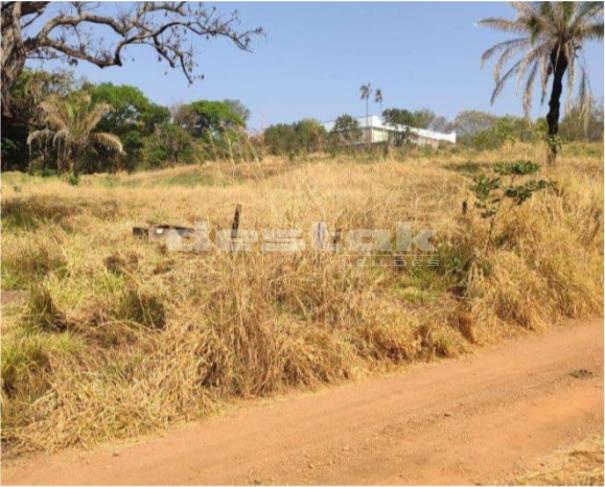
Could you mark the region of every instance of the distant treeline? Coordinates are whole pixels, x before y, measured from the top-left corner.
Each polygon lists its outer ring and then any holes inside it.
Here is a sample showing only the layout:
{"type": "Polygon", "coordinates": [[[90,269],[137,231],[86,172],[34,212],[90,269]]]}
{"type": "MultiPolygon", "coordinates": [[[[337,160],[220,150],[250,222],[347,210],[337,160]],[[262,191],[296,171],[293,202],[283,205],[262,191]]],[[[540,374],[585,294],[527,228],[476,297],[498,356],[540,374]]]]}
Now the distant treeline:
{"type": "Polygon", "coordinates": [[[76,81],[69,72],[52,73],[26,70],[12,89],[13,117],[2,117],[2,169],[7,170],[19,170],[37,172],[51,172],[61,167],[60,160],[63,155],[62,144],[80,145],[78,168],[83,172],[97,172],[121,170],[130,171],[199,162],[212,159],[252,160],[256,157],[255,148],[259,141],[248,136],[245,129],[250,112],[239,100],[225,100],[217,101],[203,100],[167,108],[153,103],[137,87],[107,83],[95,84],[85,81],[76,81]],[[111,150],[94,134],[109,134],[117,137],[121,143],[121,150],[111,150]],[[62,137],[65,132],[69,133],[68,137],[62,137]],[[31,134],[38,135],[32,140],[31,134]]]}
{"type": "MultiPolygon", "coordinates": [[[[329,133],[318,120],[305,119],[289,124],[278,124],[267,127],[261,135],[251,136],[246,129],[250,112],[239,100],[202,100],[167,108],[153,103],[137,87],[107,83],[96,84],[75,79],[71,73],[25,70],[12,88],[13,117],[2,119],[2,169],[38,172],[51,172],[63,167],[60,159],[67,156],[61,145],[71,141],[79,144],[77,168],[82,172],[130,171],[201,162],[208,160],[228,159],[234,162],[260,160],[265,153],[293,157],[318,151],[334,151],[349,147],[360,140],[361,129],[356,119],[346,114],[337,118],[333,129],[329,133]],[[114,150],[115,146],[102,144],[103,139],[94,134],[117,137],[121,143],[121,150],[114,150]],[[56,136],[60,129],[52,124],[60,119],[63,138],[56,136]],[[81,103],[83,94],[90,103],[81,103]],[[105,109],[95,111],[101,104],[105,109]]],[[[449,132],[456,131],[459,145],[479,149],[496,149],[508,140],[533,141],[542,140],[546,133],[546,121],[541,118],[533,122],[523,117],[493,115],[478,111],[463,111],[450,121],[428,109],[414,111],[389,107],[381,113],[386,123],[449,132]]],[[[583,122],[577,109],[568,110],[560,125],[560,134],[563,141],[597,141],[603,139],[603,107],[601,103],[594,105],[587,123],[583,122]]],[[[395,145],[404,145],[410,140],[404,134],[395,141],[395,145]]]]}
{"type": "MultiPolygon", "coordinates": [[[[459,113],[452,122],[428,109],[413,111],[404,109],[388,108],[381,113],[387,125],[400,125],[431,130],[444,133],[457,132],[457,144],[467,147],[481,150],[498,148],[507,141],[537,142],[544,139],[547,132],[547,124],[544,118],[531,121],[524,117],[510,116],[498,116],[479,111],[464,111],[459,113]]],[[[281,155],[289,155],[318,150],[333,150],[335,146],[342,147],[360,140],[361,128],[356,118],[346,113],[335,120],[334,128],[328,133],[322,124],[315,120],[306,119],[290,124],[278,124],[268,127],[264,132],[264,144],[270,153],[281,155]]],[[[560,123],[560,135],[563,142],[580,141],[603,141],[603,105],[595,103],[587,122],[582,121],[579,110],[571,108],[560,123]]],[[[403,133],[394,141],[395,145],[403,145],[413,140],[411,135],[403,133]]]]}

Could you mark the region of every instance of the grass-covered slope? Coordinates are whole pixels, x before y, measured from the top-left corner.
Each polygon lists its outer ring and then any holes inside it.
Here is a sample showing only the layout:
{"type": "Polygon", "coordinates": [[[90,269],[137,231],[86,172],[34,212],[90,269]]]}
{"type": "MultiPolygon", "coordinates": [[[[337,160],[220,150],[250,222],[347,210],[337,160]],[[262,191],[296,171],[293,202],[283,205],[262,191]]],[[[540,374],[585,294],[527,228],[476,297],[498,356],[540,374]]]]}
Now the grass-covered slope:
{"type": "Polygon", "coordinates": [[[38,449],[53,449],[135,435],[177,420],[205,414],[226,399],[341,381],[410,361],[457,354],[479,344],[574,317],[600,313],[602,303],[603,148],[589,148],[578,155],[564,154],[555,167],[542,169],[541,176],[557,182],[557,189],[536,194],[521,206],[504,213],[495,226],[494,248],[484,252],[487,224],[473,208],[469,190],[472,176],[497,161],[544,157],[541,148],[522,146],[472,156],[437,154],[367,164],[345,158],[321,158],[298,164],[281,161],[242,165],[214,164],[130,175],[87,175],[75,188],[58,179],[4,173],[2,180],[2,289],[25,289],[25,300],[2,309],[2,440],[12,453],[38,449]],[[394,232],[397,221],[411,221],[414,229],[433,228],[439,267],[358,266],[347,255],[318,254],[309,248],[308,229],[321,219],[332,229],[379,228],[394,232]],[[261,231],[266,228],[300,228],[308,249],[290,254],[263,253],[258,249],[238,255],[216,251],[203,254],[168,253],[163,245],[133,238],[131,227],[148,222],[193,223],[206,220],[212,230],[228,229],[237,203],[242,205],[241,228],[261,231]],[[462,216],[461,203],[469,200],[469,212],[462,216]]]}

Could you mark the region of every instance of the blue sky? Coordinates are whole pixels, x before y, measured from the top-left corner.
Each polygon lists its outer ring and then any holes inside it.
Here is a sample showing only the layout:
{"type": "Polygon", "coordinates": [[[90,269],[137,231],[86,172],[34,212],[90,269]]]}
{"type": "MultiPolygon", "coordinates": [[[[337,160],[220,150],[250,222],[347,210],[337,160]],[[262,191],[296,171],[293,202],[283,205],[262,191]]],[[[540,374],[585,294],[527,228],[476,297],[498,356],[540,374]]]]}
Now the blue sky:
{"type": "MultiPolygon", "coordinates": [[[[328,121],[343,113],[362,115],[366,111],[359,97],[359,85],[370,82],[384,91],[383,108],[393,107],[413,109],[428,108],[451,119],[460,111],[468,109],[484,110],[497,114],[521,114],[521,99],[516,96],[514,82],[507,87],[493,106],[489,104],[493,83],[491,65],[480,69],[480,56],[484,50],[508,35],[473,25],[478,19],[491,16],[513,17],[513,9],[505,3],[376,3],[280,3],[234,2],[216,4],[221,11],[238,10],[244,27],[263,26],[267,36],[254,42],[254,53],[242,52],[224,40],[198,41],[200,70],[206,78],[190,86],[180,72],[171,70],[164,76],[165,68],[150,51],[143,48],[132,48],[128,53],[136,58],[123,66],[103,70],[82,62],[76,69],[77,74],[95,82],[110,81],[138,86],[153,102],[168,105],[202,99],[239,98],[252,112],[249,126],[258,130],[272,123],[290,122],[307,117],[328,121]]],[[[603,43],[592,43],[584,47],[594,96],[603,97],[603,43]]],[[[544,116],[548,106],[541,107],[536,96],[534,116],[544,116]]],[[[371,113],[380,114],[381,107],[371,103],[371,113]]]]}

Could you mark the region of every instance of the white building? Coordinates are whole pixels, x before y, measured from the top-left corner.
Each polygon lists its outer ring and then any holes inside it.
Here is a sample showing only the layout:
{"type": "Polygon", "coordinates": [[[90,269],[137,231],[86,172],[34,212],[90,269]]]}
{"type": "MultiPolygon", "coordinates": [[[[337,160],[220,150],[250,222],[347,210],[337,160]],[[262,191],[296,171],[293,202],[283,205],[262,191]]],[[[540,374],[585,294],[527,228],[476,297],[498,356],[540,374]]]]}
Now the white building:
{"type": "MultiPolygon", "coordinates": [[[[382,143],[391,140],[399,133],[411,133],[410,142],[420,145],[427,145],[436,146],[442,143],[456,143],[456,132],[446,134],[426,129],[422,129],[403,125],[394,125],[386,124],[382,118],[374,115],[361,117],[356,118],[362,131],[362,136],[359,143],[382,143]]],[[[327,131],[331,131],[336,121],[331,121],[323,124],[327,131]]]]}

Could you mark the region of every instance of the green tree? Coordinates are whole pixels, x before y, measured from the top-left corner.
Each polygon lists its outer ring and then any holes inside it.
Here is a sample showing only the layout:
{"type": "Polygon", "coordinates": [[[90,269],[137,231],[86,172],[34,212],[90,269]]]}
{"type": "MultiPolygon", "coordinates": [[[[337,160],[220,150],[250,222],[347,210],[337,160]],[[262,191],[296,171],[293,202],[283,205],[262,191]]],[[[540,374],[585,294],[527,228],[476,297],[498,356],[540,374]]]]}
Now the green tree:
{"type": "Polygon", "coordinates": [[[11,169],[25,170],[33,159],[41,155],[45,165],[52,162],[49,154],[44,152],[30,154],[28,150],[27,138],[30,132],[37,129],[43,128],[44,113],[40,106],[41,102],[52,95],[65,97],[73,90],[76,84],[71,73],[66,71],[49,72],[25,69],[15,82],[11,94],[14,109],[11,117],[2,116],[2,166],[4,170],[11,169]]]}
{"type": "Polygon", "coordinates": [[[119,153],[123,151],[121,141],[116,135],[104,132],[93,132],[100,120],[112,109],[109,105],[102,103],[94,105],[89,94],[83,93],[76,93],[65,99],[53,96],[41,103],[47,128],[30,133],[27,141],[30,146],[34,141],[51,140],[53,145],[57,152],[59,164],[57,168],[61,171],[69,171],[77,177],[82,169],[82,163],[90,152],[94,152],[98,146],[109,148],[119,153]]]}
{"type": "Polygon", "coordinates": [[[105,103],[113,109],[105,114],[97,126],[99,130],[113,133],[119,136],[122,141],[125,153],[123,157],[125,167],[132,171],[143,158],[142,152],[145,137],[154,133],[155,127],[163,124],[169,120],[170,114],[168,109],[150,102],[140,89],[127,85],[114,85],[110,82],[88,87],[93,103],[105,103]]]}
{"type": "Polygon", "coordinates": [[[192,136],[200,138],[205,136],[214,138],[219,137],[223,130],[245,127],[245,122],[240,113],[235,112],[232,104],[224,101],[201,100],[179,107],[175,116],[175,123],[189,132],[192,136]]]}
{"type": "Polygon", "coordinates": [[[323,125],[317,121],[312,119],[304,119],[294,124],[294,130],[296,137],[296,141],[299,148],[309,153],[319,150],[322,146],[325,140],[327,133],[323,125]]]}
{"type": "Polygon", "coordinates": [[[354,143],[360,141],[362,134],[359,122],[349,114],[345,114],[338,117],[335,122],[330,134],[335,143],[340,144],[352,145],[354,143]]]}
{"type": "Polygon", "coordinates": [[[180,127],[166,121],[163,125],[157,126],[152,136],[146,138],[145,151],[145,165],[150,168],[161,167],[167,160],[172,165],[192,162],[193,154],[193,141],[191,136],[187,131],[180,127]]]}
{"type": "Polygon", "coordinates": [[[277,155],[287,155],[291,156],[300,152],[310,153],[321,149],[326,139],[327,133],[323,125],[319,122],[313,119],[304,119],[292,124],[277,124],[269,127],[265,130],[263,135],[265,144],[271,153],[277,155]]]}
{"type": "Polygon", "coordinates": [[[390,125],[401,125],[414,126],[415,120],[413,113],[405,109],[399,109],[392,108],[386,109],[381,113],[385,122],[390,125]]]}
{"type": "Polygon", "coordinates": [[[250,115],[250,111],[240,100],[230,99],[224,99],[223,102],[228,105],[233,113],[237,114],[244,123],[244,126],[248,122],[250,115]]]}
{"type": "Polygon", "coordinates": [[[415,127],[420,128],[427,129],[436,117],[435,113],[429,109],[422,109],[414,112],[413,117],[414,115],[415,127]]]}
{"type": "Polygon", "coordinates": [[[427,109],[423,109],[413,112],[406,109],[402,109],[390,108],[391,109],[386,109],[381,113],[385,122],[390,125],[405,125],[409,127],[422,128],[426,129],[436,117],[435,113],[427,109]]]}
{"type": "Polygon", "coordinates": [[[479,24],[499,30],[518,34],[522,37],[498,43],[483,53],[482,64],[498,53],[500,55],[494,69],[495,87],[491,98],[492,104],[502,90],[506,82],[516,75],[519,83],[525,78],[523,93],[523,109],[529,117],[535,80],[539,75],[543,101],[546,95],[546,89],[549,77],[553,77],[547,118],[548,126],[548,134],[551,139],[551,161],[556,158],[557,144],[554,140],[559,132],[560,101],[563,88],[563,77],[567,73],[568,102],[571,102],[577,70],[580,74],[577,104],[582,114],[587,116],[591,103],[590,88],[585,66],[579,53],[584,43],[590,40],[603,38],[603,2],[539,2],[535,3],[515,2],[513,6],[517,14],[517,19],[489,18],[481,20],[479,24]],[[515,54],[521,54],[521,58],[515,62],[505,73],[501,74],[502,69],[515,54]]]}
{"type": "Polygon", "coordinates": [[[291,154],[297,150],[298,146],[297,139],[297,135],[293,125],[285,124],[277,124],[269,127],[264,131],[263,136],[264,143],[268,148],[270,153],[276,155],[284,155],[291,154]]]}

